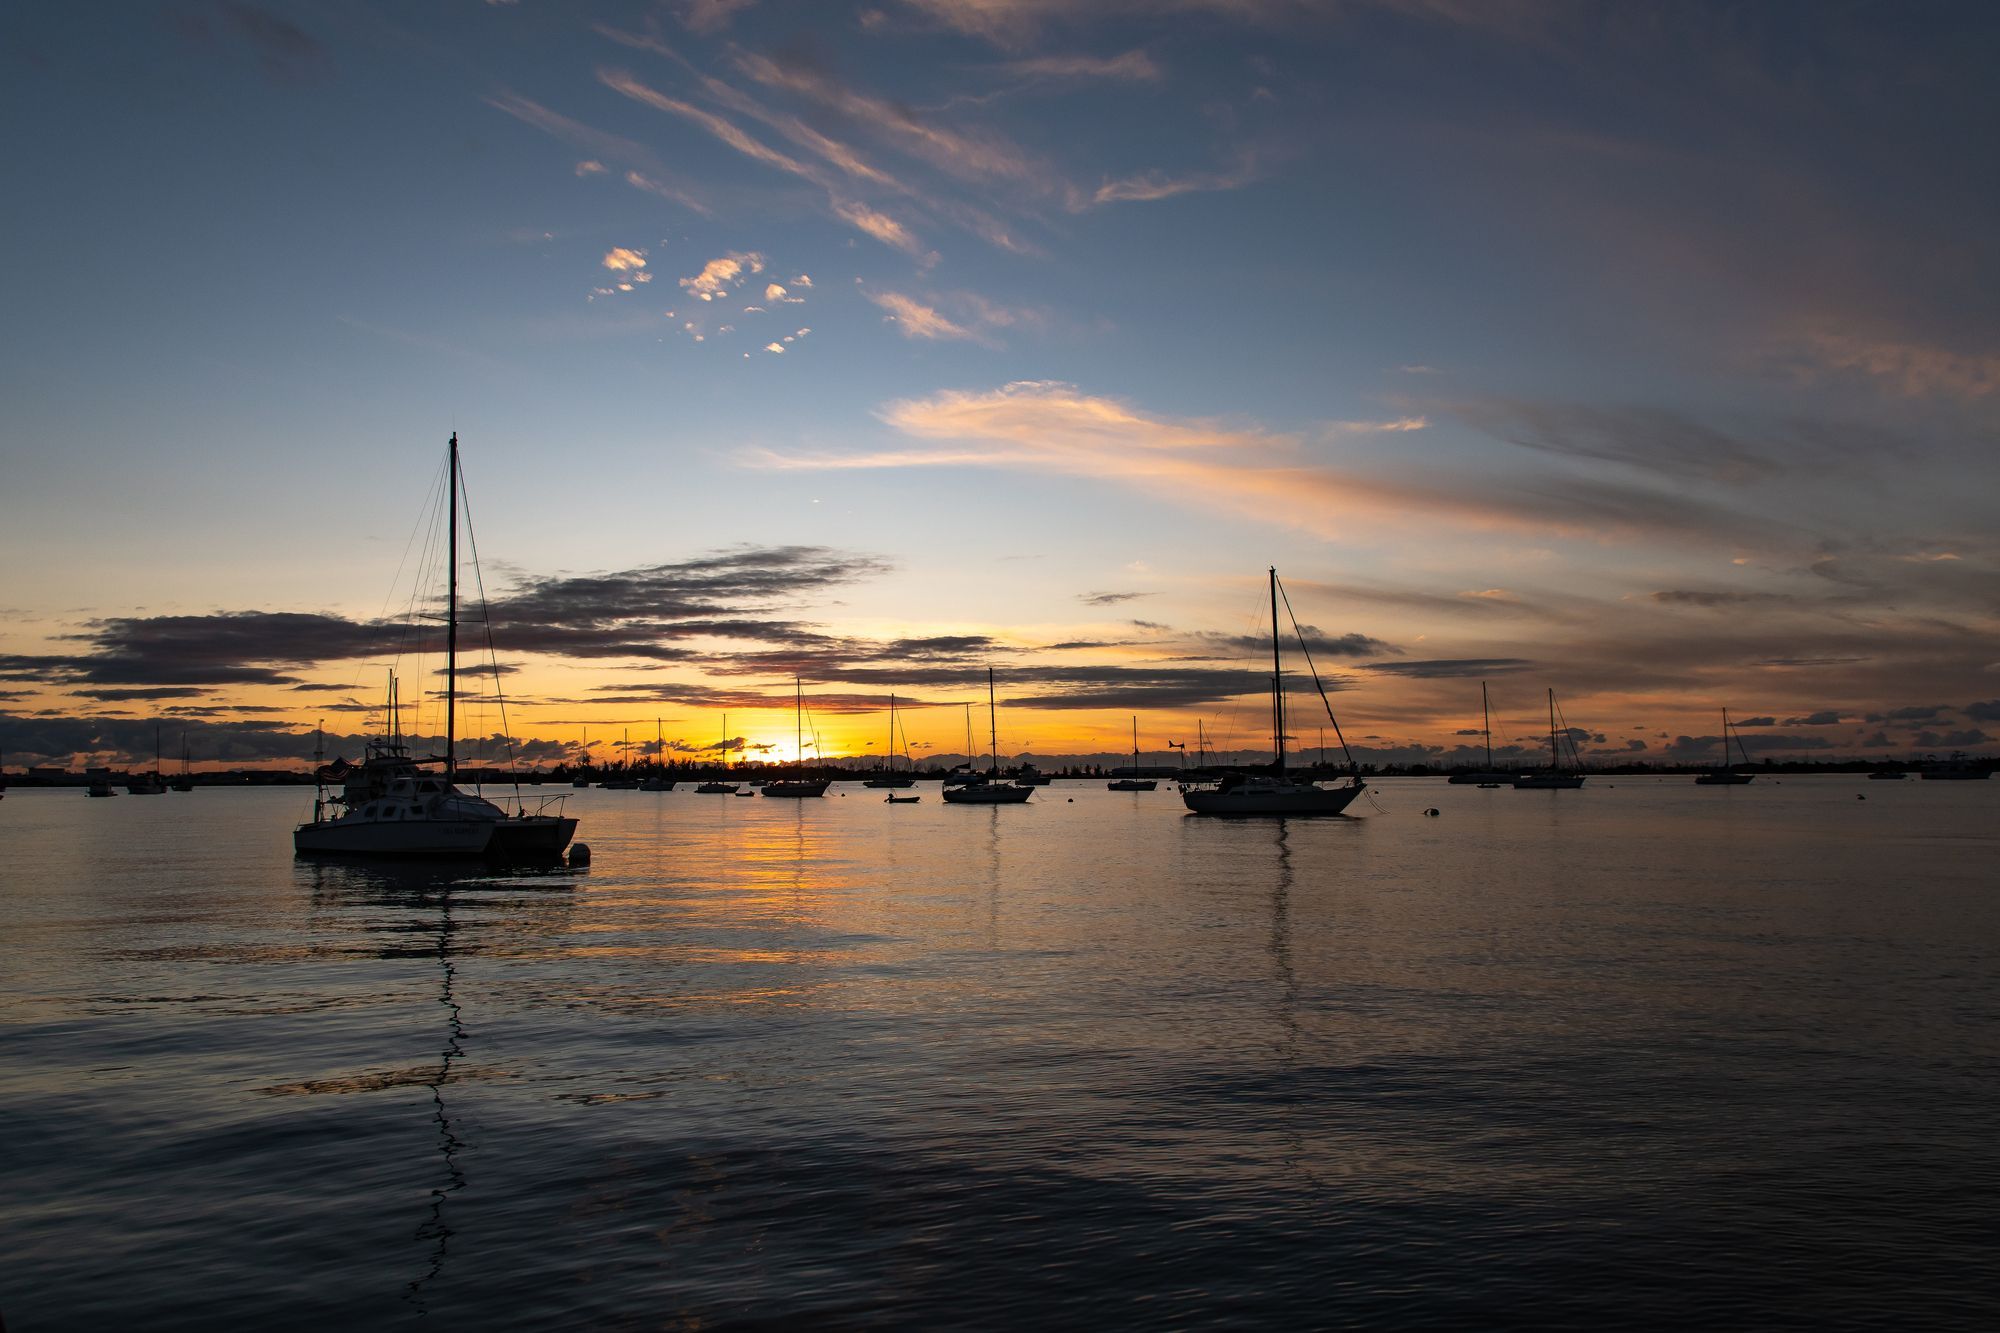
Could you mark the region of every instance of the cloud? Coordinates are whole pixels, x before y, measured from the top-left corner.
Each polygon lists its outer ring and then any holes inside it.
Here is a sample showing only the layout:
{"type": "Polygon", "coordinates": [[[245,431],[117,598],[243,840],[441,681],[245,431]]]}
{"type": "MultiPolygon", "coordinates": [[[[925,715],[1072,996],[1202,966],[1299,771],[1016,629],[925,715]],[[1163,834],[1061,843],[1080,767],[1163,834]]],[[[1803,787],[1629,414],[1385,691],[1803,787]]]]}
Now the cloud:
{"type": "Polygon", "coordinates": [[[758,0],[677,0],[674,7],[678,18],[689,30],[703,34],[712,34],[726,28],[737,13],[753,6],[758,0]]]}
{"type": "Polygon", "coordinates": [[[1743,531],[1745,520],[1704,502],[1645,487],[1569,477],[1484,478],[1459,469],[1367,474],[1326,465],[1309,456],[1303,440],[1252,426],[1157,416],[1116,399],[1085,394],[1070,383],[1023,380],[989,391],[944,390],[925,398],[889,402],[877,414],[913,443],[862,454],[801,456],[766,453],[753,457],[762,466],[786,469],[839,469],[956,466],[1002,467],[1114,481],[1205,508],[1221,509],[1266,522],[1285,521],[1327,537],[1418,520],[1524,531],[1544,540],[1555,535],[1601,538],[1639,533],[1716,536],[1743,531]]]}
{"type": "Polygon", "coordinates": [[[692,277],[679,279],[679,285],[703,301],[712,301],[733,287],[740,286],[747,274],[762,273],[764,266],[764,257],[758,252],[731,252],[725,256],[708,261],[699,273],[692,277]]]}
{"type": "Polygon", "coordinates": [[[1474,659],[1441,659],[1410,661],[1366,663],[1360,669],[1404,678],[1423,679],[1475,678],[1519,673],[1536,665],[1532,660],[1517,658],[1478,658],[1474,659]]]}
{"type": "Polygon", "coordinates": [[[1841,713],[1836,710],[1823,710],[1799,717],[1786,718],[1780,725],[1787,726],[1817,726],[1836,725],[1841,722],[1841,713]]]}
{"type": "Polygon", "coordinates": [[[722,117],[655,90],[625,71],[607,69],[598,71],[599,81],[612,90],[655,109],[687,119],[740,153],[766,165],[824,186],[826,180],[817,170],[761,142],[722,117]]]}
{"type": "Polygon", "coordinates": [[[897,292],[864,290],[864,297],[884,311],[886,321],[894,323],[905,338],[931,340],[947,339],[982,341],[980,335],[954,322],[934,309],[897,292]]]}
{"type": "Polygon", "coordinates": [[[607,173],[608,169],[603,163],[592,159],[588,159],[577,162],[573,173],[579,178],[607,173]]]}
{"type": "Polygon", "coordinates": [[[1037,56],[1005,62],[995,68],[1006,77],[1036,80],[1065,80],[1141,82],[1156,82],[1164,78],[1164,71],[1144,49],[1135,49],[1115,56],[1101,57],[1079,54],[1037,56]]]}
{"type": "Polygon", "coordinates": [[[1098,606],[1110,606],[1158,594],[1146,592],[1094,591],[1077,594],[1077,599],[1089,605],[1098,606]]]}
{"type": "Polygon", "coordinates": [[[240,0],[220,0],[219,11],[235,31],[246,39],[255,51],[264,74],[275,84],[304,84],[318,82],[332,74],[331,54],[326,45],[287,19],[240,0]]]}
{"type": "Polygon", "coordinates": [[[644,251],[623,247],[615,247],[606,253],[601,262],[605,269],[615,272],[625,272],[645,269],[647,262],[644,251]]]}
{"type": "Polygon", "coordinates": [[[1974,702],[1967,705],[1964,710],[1966,717],[1976,721],[2000,722],[2000,699],[1974,702]]]}
{"type": "Polygon", "coordinates": [[[1856,374],[1871,379],[1897,396],[1911,398],[1947,397],[1975,401],[1984,399],[2000,389],[2000,356],[1957,353],[1932,345],[1860,337],[1822,330],[1805,336],[1801,350],[1815,364],[1829,370],[1856,374]]]}
{"type": "Polygon", "coordinates": [[[698,190],[667,167],[651,150],[634,141],[578,122],[531,100],[507,91],[485,99],[487,104],[588,154],[593,161],[616,163],[627,168],[625,179],[630,185],[706,216],[712,211],[698,190]]]}
{"type": "Polygon", "coordinates": [[[1124,202],[1152,202],[1191,193],[1218,192],[1239,189],[1261,178],[1261,168],[1256,157],[1247,155],[1236,167],[1223,171],[1189,173],[1178,176],[1155,170],[1115,179],[1107,179],[1090,193],[1073,192],[1068,202],[1072,210],[1124,202]]]}
{"type": "Polygon", "coordinates": [[[926,248],[921,241],[901,223],[887,214],[856,201],[835,199],[832,206],[835,214],[854,228],[886,245],[910,255],[926,265],[936,263],[938,256],[926,248]]]}

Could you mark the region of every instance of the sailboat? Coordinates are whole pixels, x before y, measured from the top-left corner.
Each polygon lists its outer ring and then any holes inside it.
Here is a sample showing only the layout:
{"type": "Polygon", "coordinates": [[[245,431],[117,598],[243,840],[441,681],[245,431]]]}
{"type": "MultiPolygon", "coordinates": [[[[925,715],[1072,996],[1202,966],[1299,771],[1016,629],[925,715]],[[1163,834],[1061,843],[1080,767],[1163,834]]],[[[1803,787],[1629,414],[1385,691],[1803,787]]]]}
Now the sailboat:
{"type": "Polygon", "coordinates": [[[889,698],[888,771],[871,776],[863,783],[864,787],[879,789],[893,789],[909,788],[915,784],[914,774],[899,774],[894,771],[894,756],[896,749],[896,697],[892,693],[889,698]]]}
{"type": "Polygon", "coordinates": [[[1729,764],[1729,746],[1733,735],[1737,750],[1745,767],[1749,762],[1739,734],[1731,727],[1726,706],[1722,711],[1722,763],[1717,767],[1695,778],[1695,785],[1745,785],[1753,781],[1755,775],[1736,771],[1729,764]]]}
{"type": "Polygon", "coordinates": [[[445,700],[446,721],[444,755],[421,760],[411,757],[402,741],[391,676],[391,721],[387,739],[370,743],[360,764],[336,763],[316,766],[317,791],[312,820],[294,828],[295,853],[395,857],[481,857],[504,860],[532,860],[558,857],[576,832],[577,819],[545,811],[565,797],[548,798],[533,815],[520,805],[512,815],[481,796],[463,792],[454,785],[457,770],[455,729],[458,628],[458,537],[461,482],[458,441],[454,432],[448,446],[447,654],[445,700]],[[422,770],[431,762],[443,765],[436,775],[422,770]],[[336,781],[342,785],[339,795],[329,795],[327,787],[336,781]]]}
{"type": "Polygon", "coordinates": [[[1138,777],[1139,761],[1139,748],[1136,724],[1136,714],[1132,718],[1133,745],[1132,758],[1132,776],[1114,780],[1108,783],[1107,789],[1113,791],[1130,791],[1135,792],[1156,790],[1157,781],[1138,777]]]}
{"type": "Polygon", "coordinates": [[[586,789],[590,786],[589,778],[585,770],[589,762],[589,752],[587,726],[584,726],[581,731],[580,756],[574,768],[576,775],[572,780],[572,789],[586,789]]]}
{"type": "MultiPolygon", "coordinates": [[[[1548,768],[1518,773],[1512,778],[1515,789],[1577,789],[1583,786],[1586,777],[1581,771],[1566,770],[1562,767],[1561,742],[1565,734],[1557,731],[1557,710],[1553,689],[1548,689],[1549,722],[1549,740],[1551,751],[1551,760],[1548,768]]],[[[1571,758],[1575,763],[1574,742],[1571,746],[1571,758]]]]}
{"type": "Polygon", "coordinates": [[[661,719],[656,717],[656,744],[653,770],[640,785],[640,790],[655,792],[671,791],[675,785],[675,780],[664,776],[664,747],[661,719]]]}
{"type": "Polygon", "coordinates": [[[1222,816],[1315,815],[1340,814],[1366,789],[1313,667],[1302,633],[1298,635],[1301,650],[1348,759],[1349,779],[1346,785],[1326,787],[1287,776],[1285,757],[1285,701],[1280,655],[1277,607],[1280,592],[1274,566],[1269,571],[1272,630],[1272,711],[1275,757],[1270,773],[1231,773],[1215,786],[1183,786],[1184,805],[1195,814],[1222,816]]]}
{"type": "MultiPolygon", "coordinates": [[[[695,789],[698,794],[722,794],[737,795],[739,788],[737,783],[712,779],[701,782],[695,789]]],[[[719,761],[726,763],[727,759],[729,738],[727,720],[727,713],[722,716],[722,735],[717,751],[719,761]]]]}
{"type": "Polygon", "coordinates": [[[194,791],[194,784],[192,779],[189,753],[185,731],[181,739],[181,768],[179,774],[171,781],[170,786],[173,791],[186,793],[194,791]]]}
{"type": "Polygon", "coordinates": [[[1034,792],[1033,787],[1017,783],[1000,781],[997,759],[997,712],[995,700],[993,669],[989,667],[989,720],[991,743],[989,771],[984,781],[962,785],[947,785],[941,794],[946,803],[968,804],[1014,804],[1027,802],[1034,792]]]}
{"type": "Polygon", "coordinates": [[[160,770],[160,729],[156,724],[155,745],[155,762],[150,773],[140,775],[126,784],[127,794],[140,795],[166,794],[167,787],[160,770]]]}
{"type": "Polygon", "coordinates": [[[640,785],[639,779],[634,775],[629,744],[629,727],[621,733],[621,762],[623,766],[618,774],[604,779],[599,783],[600,788],[606,790],[637,790],[640,785]]]}
{"type": "Polygon", "coordinates": [[[1482,705],[1482,730],[1485,746],[1485,768],[1476,772],[1458,772],[1451,774],[1447,780],[1450,785],[1477,785],[1481,787],[1496,787],[1512,784],[1517,774],[1510,772],[1503,772],[1495,769],[1492,756],[1490,721],[1490,711],[1487,682],[1481,681],[1482,705]]]}
{"type": "Polygon", "coordinates": [[[831,779],[805,778],[803,759],[803,727],[802,678],[795,678],[795,744],[800,775],[795,778],[768,782],[761,790],[765,797],[806,798],[823,797],[831,779]]]}

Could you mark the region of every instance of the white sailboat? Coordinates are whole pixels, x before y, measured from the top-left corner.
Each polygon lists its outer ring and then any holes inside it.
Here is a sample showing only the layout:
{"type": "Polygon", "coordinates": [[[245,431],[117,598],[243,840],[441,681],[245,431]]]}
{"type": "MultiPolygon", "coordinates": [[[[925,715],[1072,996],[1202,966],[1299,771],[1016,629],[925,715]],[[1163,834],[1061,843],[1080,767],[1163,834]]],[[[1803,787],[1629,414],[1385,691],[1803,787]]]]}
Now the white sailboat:
{"type": "Polygon", "coordinates": [[[401,738],[392,677],[389,738],[370,744],[360,765],[340,761],[315,768],[319,787],[311,820],[294,828],[296,854],[398,857],[480,857],[505,860],[535,860],[558,857],[574,835],[577,819],[545,811],[565,798],[550,798],[532,815],[521,805],[513,815],[480,796],[457,789],[455,731],[458,621],[458,544],[460,472],[458,443],[454,432],[448,448],[448,573],[445,753],[422,761],[410,756],[401,738]],[[424,772],[423,764],[442,763],[438,774],[424,772]],[[327,787],[336,781],[342,785],[339,795],[329,795],[327,787]]]}
{"type": "Polygon", "coordinates": [[[1139,766],[1139,748],[1135,714],[1132,718],[1133,747],[1132,756],[1132,772],[1131,776],[1113,780],[1107,784],[1107,790],[1139,792],[1156,790],[1157,780],[1137,777],[1139,766]]]}
{"type": "Polygon", "coordinates": [[[831,779],[806,778],[803,773],[803,729],[802,678],[795,678],[795,744],[800,775],[796,778],[767,782],[761,790],[765,797],[808,798],[823,797],[831,779]]]}
{"type": "Polygon", "coordinates": [[[1274,566],[1269,572],[1272,630],[1272,711],[1275,758],[1270,773],[1231,773],[1215,786],[1183,786],[1183,802],[1192,813],[1226,817],[1340,814],[1366,789],[1319,683],[1301,633],[1298,642],[1349,761],[1349,779],[1345,785],[1329,787],[1291,778],[1286,771],[1285,740],[1286,726],[1277,611],[1279,586],[1274,566]]]}
{"type": "Polygon", "coordinates": [[[878,789],[900,789],[912,787],[915,782],[914,774],[894,772],[894,757],[896,750],[896,696],[892,693],[889,697],[889,723],[887,760],[888,771],[873,775],[863,783],[864,787],[878,789]]]}
{"type": "Polygon", "coordinates": [[[1571,742],[1571,758],[1576,767],[1566,770],[1562,765],[1561,741],[1567,735],[1557,731],[1557,709],[1553,688],[1548,689],[1550,761],[1549,767],[1515,774],[1512,785],[1517,789],[1565,790],[1582,788],[1585,778],[1571,742]]]}
{"type": "Polygon", "coordinates": [[[1746,785],[1754,780],[1754,775],[1737,771],[1731,767],[1729,759],[1729,746],[1733,735],[1744,766],[1748,766],[1747,752],[1743,747],[1739,733],[1735,733],[1729,721],[1727,707],[1722,709],[1722,763],[1715,768],[1695,778],[1695,785],[1723,786],[1728,785],[1746,785]]]}
{"type": "Polygon", "coordinates": [[[961,785],[947,785],[941,794],[946,803],[989,805],[1026,803],[1033,794],[1033,787],[1013,782],[1000,782],[997,760],[997,712],[995,698],[993,669],[989,667],[989,720],[991,743],[989,771],[984,780],[961,785]]]}

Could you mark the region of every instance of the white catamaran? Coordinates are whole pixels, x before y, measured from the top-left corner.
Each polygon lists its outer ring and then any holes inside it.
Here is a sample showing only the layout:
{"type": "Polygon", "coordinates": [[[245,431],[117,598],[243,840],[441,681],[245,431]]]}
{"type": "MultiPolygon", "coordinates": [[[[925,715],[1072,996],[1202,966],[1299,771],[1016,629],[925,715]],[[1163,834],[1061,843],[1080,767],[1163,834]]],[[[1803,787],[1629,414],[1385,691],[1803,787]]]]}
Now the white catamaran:
{"type": "Polygon", "coordinates": [[[1294,616],[1293,623],[1307,665],[1348,761],[1348,782],[1330,787],[1290,777],[1287,772],[1285,746],[1286,724],[1277,609],[1280,589],[1274,566],[1269,572],[1272,631],[1272,712],[1275,759],[1268,773],[1231,773],[1214,786],[1183,785],[1184,804],[1195,814],[1230,817],[1340,814],[1366,789],[1311,662],[1310,654],[1294,616]]]}
{"type": "Polygon", "coordinates": [[[1566,728],[1559,732],[1557,726],[1558,710],[1554,694],[1551,687],[1548,691],[1550,764],[1547,768],[1520,772],[1513,777],[1513,786],[1518,789],[1566,790],[1582,788],[1586,776],[1581,770],[1582,766],[1573,740],[1569,736],[1566,728]],[[1562,742],[1569,740],[1570,769],[1563,768],[1562,742]]]}
{"type": "Polygon", "coordinates": [[[577,819],[545,811],[565,798],[551,798],[533,815],[519,805],[512,815],[490,801],[456,787],[455,727],[458,623],[458,524],[461,487],[458,444],[455,432],[449,442],[447,492],[448,496],[446,721],[444,754],[420,760],[411,756],[401,737],[392,676],[389,725],[382,740],[370,742],[360,765],[339,760],[315,769],[319,787],[311,820],[294,828],[294,847],[297,854],[391,857],[456,857],[520,860],[552,859],[560,855],[575,833],[577,819]],[[438,773],[424,771],[429,764],[442,764],[438,773]],[[341,786],[337,796],[327,790],[335,782],[341,786]]]}

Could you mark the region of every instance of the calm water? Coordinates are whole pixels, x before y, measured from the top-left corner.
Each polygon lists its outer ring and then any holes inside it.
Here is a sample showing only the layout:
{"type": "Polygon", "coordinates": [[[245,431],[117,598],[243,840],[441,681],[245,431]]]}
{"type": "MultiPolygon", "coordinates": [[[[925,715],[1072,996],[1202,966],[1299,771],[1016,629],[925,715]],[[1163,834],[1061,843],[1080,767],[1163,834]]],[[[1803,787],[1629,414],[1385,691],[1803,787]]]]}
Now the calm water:
{"type": "Polygon", "coordinates": [[[820,802],[588,791],[572,800],[597,859],[588,872],[455,877],[294,863],[288,832],[310,797],[291,790],[116,798],[15,789],[0,811],[0,1308],[9,1329],[258,1326],[1230,1326],[1994,1326],[1999,1219],[2000,785],[1815,779],[1721,789],[1629,779],[1547,794],[1394,782],[1350,820],[1230,823],[1186,819],[1173,792],[1129,796],[1060,782],[1020,809],[890,806],[856,786],[820,802]]]}

